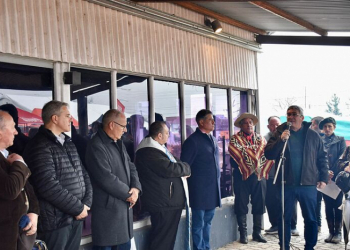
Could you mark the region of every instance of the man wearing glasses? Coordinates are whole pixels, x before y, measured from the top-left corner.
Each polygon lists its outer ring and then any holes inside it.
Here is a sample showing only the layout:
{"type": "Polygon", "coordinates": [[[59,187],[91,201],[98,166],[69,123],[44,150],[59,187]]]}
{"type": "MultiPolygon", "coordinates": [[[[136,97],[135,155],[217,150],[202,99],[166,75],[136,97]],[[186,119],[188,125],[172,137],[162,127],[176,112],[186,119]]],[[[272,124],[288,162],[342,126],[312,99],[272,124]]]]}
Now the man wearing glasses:
{"type": "Polygon", "coordinates": [[[92,238],[94,250],[129,250],[131,246],[131,239],[133,236],[133,212],[132,208],[138,199],[141,187],[135,165],[131,161],[124,145],[121,139],[123,133],[127,131],[126,127],[127,123],[125,115],[121,112],[115,109],[111,109],[104,114],[102,121],[102,125],[87,146],[86,159],[87,169],[91,178],[94,192],[93,197],[94,201],[92,207],[92,238]]]}
{"type": "MultiPolygon", "coordinates": [[[[286,150],[284,155],[286,159],[285,164],[284,177],[285,183],[284,202],[285,216],[284,220],[285,232],[285,249],[290,250],[289,246],[291,235],[291,221],[293,213],[295,198],[299,201],[304,219],[304,228],[305,250],[312,250],[317,243],[318,227],[316,215],[317,191],[316,187],[321,189],[325,187],[328,180],[328,164],[327,155],[321,138],[315,131],[309,128],[311,123],[304,121],[303,110],[301,107],[294,105],[287,108],[287,122],[291,124],[289,131],[287,123],[280,125],[265,147],[265,154],[268,159],[274,159],[277,166],[280,159],[280,155],[282,151],[285,141],[288,140],[286,150]]],[[[278,231],[280,241],[279,243],[282,249],[282,215],[280,212],[278,231]]],[[[281,184],[281,170],[276,183],[281,184]]]]}

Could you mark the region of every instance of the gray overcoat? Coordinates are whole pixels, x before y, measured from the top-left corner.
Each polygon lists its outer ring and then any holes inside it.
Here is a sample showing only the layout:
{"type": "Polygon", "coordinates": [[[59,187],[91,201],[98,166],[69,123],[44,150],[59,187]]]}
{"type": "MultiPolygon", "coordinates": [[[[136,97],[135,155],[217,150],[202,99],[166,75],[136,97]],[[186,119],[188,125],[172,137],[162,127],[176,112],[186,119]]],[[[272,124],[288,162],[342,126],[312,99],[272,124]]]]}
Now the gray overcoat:
{"type": "Polygon", "coordinates": [[[138,188],[141,192],[141,186],[135,166],[130,160],[125,147],[119,139],[117,144],[100,128],[97,133],[88,144],[86,154],[86,167],[89,173],[92,182],[93,190],[92,219],[92,240],[94,245],[101,246],[112,246],[125,243],[133,237],[133,211],[129,207],[129,203],[125,200],[131,195],[128,193],[131,188],[138,188]],[[120,153],[118,146],[122,148],[120,153]]]}

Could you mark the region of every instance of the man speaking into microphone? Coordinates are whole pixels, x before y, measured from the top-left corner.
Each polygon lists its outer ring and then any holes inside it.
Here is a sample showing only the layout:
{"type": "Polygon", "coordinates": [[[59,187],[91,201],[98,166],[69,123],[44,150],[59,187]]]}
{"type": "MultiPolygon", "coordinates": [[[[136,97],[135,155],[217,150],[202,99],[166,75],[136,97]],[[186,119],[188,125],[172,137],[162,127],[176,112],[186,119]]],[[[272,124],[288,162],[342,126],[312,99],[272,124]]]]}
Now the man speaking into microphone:
{"type": "MultiPolygon", "coordinates": [[[[265,147],[265,156],[269,159],[277,161],[275,165],[277,167],[285,141],[287,145],[285,152],[284,177],[285,183],[284,202],[285,216],[284,220],[285,232],[285,249],[290,250],[289,246],[291,235],[291,221],[293,213],[295,198],[299,201],[304,219],[304,226],[305,250],[312,250],[317,243],[318,229],[316,214],[317,192],[316,187],[321,189],[325,187],[328,180],[328,164],[327,155],[321,138],[316,132],[309,128],[311,123],[304,121],[303,108],[292,104],[287,110],[287,122],[280,125],[265,147]]],[[[281,249],[282,249],[282,221],[283,223],[282,213],[279,213],[278,231],[281,249]]],[[[276,184],[281,185],[281,170],[279,173],[276,184]]]]}

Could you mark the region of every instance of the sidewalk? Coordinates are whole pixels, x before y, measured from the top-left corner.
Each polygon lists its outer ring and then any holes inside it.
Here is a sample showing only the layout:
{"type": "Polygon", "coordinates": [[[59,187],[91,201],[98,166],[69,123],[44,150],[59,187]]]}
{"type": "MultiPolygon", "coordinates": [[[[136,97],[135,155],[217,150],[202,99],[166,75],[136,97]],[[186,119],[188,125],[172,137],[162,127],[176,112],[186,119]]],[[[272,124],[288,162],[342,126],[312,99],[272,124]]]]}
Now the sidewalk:
{"type": "MultiPolygon", "coordinates": [[[[278,235],[264,235],[268,241],[268,243],[260,243],[253,241],[249,235],[249,241],[247,245],[238,242],[234,242],[223,247],[217,250],[225,250],[238,249],[245,250],[249,249],[254,250],[264,249],[273,250],[279,250],[278,239],[278,235]]],[[[344,244],[343,240],[340,244],[325,243],[324,240],[327,236],[326,232],[319,233],[318,242],[314,250],[339,250],[344,249],[344,244]]],[[[292,244],[291,249],[296,250],[304,250],[304,238],[302,233],[300,236],[292,236],[291,243],[292,244]]]]}
{"type": "MultiPolygon", "coordinates": [[[[237,241],[218,249],[219,250],[230,250],[234,249],[249,250],[247,249],[256,250],[262,249],[275,250],[279,250],[278,239],[278,235],[267,235],[262,231],[268,242],[266,243],[259,243],[252,240],[251,236],[248,237],[248,244],[242,244],[237,241]]],[[[345,249],[343,238],[341,243],[339,244],[325,243],[324,240],[328,235],[328,229],[325,217],[325,212],[324,203],[322,200],[321,214],[322,212],[322,224],[321,233],[318,234],[318,242],[314,250],[340,250],[345,249]]],[[[291,236],[291,243],[292,245],[290,249],[297,250],[303,250],[305,243],[303,233],[304,235],[304,229],[303,220],[300,207],[298,207],[298,217],[297,228],[301,236],[291,236]]],[[[265,229],[269,229],[270,225],[267,214],[266,212],[264,216],[265,225],[265,229]]]]}

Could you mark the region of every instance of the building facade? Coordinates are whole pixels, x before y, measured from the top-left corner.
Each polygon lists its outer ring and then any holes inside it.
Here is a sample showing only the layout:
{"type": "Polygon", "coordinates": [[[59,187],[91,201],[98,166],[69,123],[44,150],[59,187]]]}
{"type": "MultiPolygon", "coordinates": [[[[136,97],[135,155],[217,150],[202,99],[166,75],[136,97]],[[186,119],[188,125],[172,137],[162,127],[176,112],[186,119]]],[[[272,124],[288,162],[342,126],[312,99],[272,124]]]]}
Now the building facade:
{"type": "MultiPolygon", "coordinates": [[[[94,125],[101,121],[102,114],[111,108],[117,108],[125,113],[128,119],[128,131],[123,138],[131,159],[138,144],[148,132],[148,127],[153,121],[163,119],[168,125],[171,133],[168,146],[174,155],[179,156],[181,152],[181,143],[196,129],[195,116],[201,108],[207,108],[212,110],[216,120],[214,135],[219,141],[221,157],[221,189],[224,205],[217,217],[228,222],[217,222],[219,227],[227,223],[227,236],[219,234],[213,238],[214,245],[219,246],[235,239],[236,232],[232,206],[232,177],[227,148],[229,136],[235,132],[234,121],[241,112],[258,112],[257,107],[257,54],[260,50],[259,44],[255,43],[253,33],[222,23],[223,32],[215,35],[212,30],[204,25],[204,16],[171,3],[152,3],[138,4],[128,1],[112,0],[0,0],[0,104],[13,103],[19,111],[19,126],[28,136],[32,136],[42,123],[41,110],[44,104],[53,99],[69,103],[74,119],[72,136],[81,136],[86,142],[94,135],[94,125]],[[70,84],[71,77],[77,77],[76,83],[70,84]]],[[[135,239],[139,249],[145,249],[141,235],[147,234],[149,222],[140,204],[135,210],[135,239]]],[[[86,220],[82,245],[91,242],[89,220],[86,220]]],[[[84,143],[78,146],[83,158],[84,150],[84,143]]]]}

